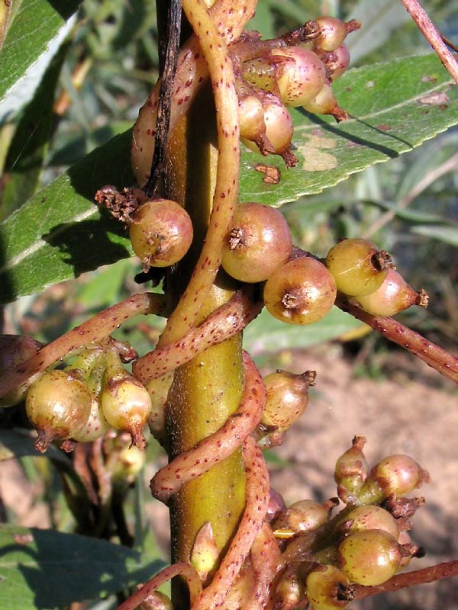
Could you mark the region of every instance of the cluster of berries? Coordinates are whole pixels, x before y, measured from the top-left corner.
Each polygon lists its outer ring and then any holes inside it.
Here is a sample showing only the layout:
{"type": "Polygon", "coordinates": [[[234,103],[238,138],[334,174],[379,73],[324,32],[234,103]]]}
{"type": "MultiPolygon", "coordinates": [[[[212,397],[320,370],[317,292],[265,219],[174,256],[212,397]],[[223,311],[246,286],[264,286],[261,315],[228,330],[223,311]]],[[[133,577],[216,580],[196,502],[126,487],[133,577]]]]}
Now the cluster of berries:
{"type": "Polygon", "coordinates": [[[409,456],[396,454],[385,458],[369,470],[363,451],[364,437],[355,437],[352,447],[337,460],[335,474],[339,497],[321,503],[310,500],[302,500],[280,510],[271,523],[274,534],[280,544],[287,567],[280,576],[276,585],[276,595],[283,609],[294,608],[306,595],[313,610],[336,610],[345,608],[355,597],[355,585],[374,586],[383,584],[416,557],[422,556],[423,550],[411,543],[408,532],[411,527],[411,518],[424,500],[420,498],[409,499],[404,496],[429,480],[429,475],[409,456]],[[339,499],[347,505],[332,518],[331,512],[339,503],[339,499]]]}

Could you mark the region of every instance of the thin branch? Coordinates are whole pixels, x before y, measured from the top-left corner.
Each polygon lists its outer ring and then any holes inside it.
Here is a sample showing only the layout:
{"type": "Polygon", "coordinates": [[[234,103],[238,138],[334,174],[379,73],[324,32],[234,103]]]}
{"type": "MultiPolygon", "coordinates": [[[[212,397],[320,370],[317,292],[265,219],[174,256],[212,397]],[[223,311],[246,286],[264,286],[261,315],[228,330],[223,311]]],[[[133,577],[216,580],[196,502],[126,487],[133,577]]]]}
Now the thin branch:
{"type": "Polygon", "coordinates": [[[401,199],[395,209],[386,212],[365,231],[363,237],[368,238],[372,236],[388,223],[395,218],[399,210],[407,208],[410,204],[417,197],[432,184],[442,176],[458,169],[458,153],[456,153],[445,162],[438,167],[431,170],[416,184],[406,196],[401,199]]]}
{"type": "Polygon", "coordinates": [[[405,326],[393,318],[371,315],[355,305],[350,304],[346,298],[342,295],[337,295],[336,304],[339,308],[365,323],[391,341],[403,347],[443,375],[458,384],[458,358],[454,356],[442,348],[424,338],[423,336],[405,326]]]}
{"type": "Polygon", "coordinates": [[[150,174],[147,182],[144,188],[145,194],[149,197],[153,196],[157,190],[161,179],[165,160],[173,94],[174,80],[177,67],[180,42],[181,24],[181,0],[170,0],[168,7],[167,18],[166,36],[165,45],[160,42],[161,56],[161,79],[157,109],[155,144],[150,174]]]}
{"type": "Polygon", "coordinates": [[[378,586],[367,586],[355,585],[355,600],[388,592],[395,591],[413,586],[435,582],[444,579],[458,576],[458,560],[454,560],[419,570],[396,575],[385,583],[378,586]]]}
{"type": "Polygon", "coordinates": [[[452,77],[457,85],[458,83],[458,63],[444,42],[441,35],[432,22],[427,13],[417,0],[402,0],[402,2],[413,19],[438,56],[440,60],[452,77]]]}

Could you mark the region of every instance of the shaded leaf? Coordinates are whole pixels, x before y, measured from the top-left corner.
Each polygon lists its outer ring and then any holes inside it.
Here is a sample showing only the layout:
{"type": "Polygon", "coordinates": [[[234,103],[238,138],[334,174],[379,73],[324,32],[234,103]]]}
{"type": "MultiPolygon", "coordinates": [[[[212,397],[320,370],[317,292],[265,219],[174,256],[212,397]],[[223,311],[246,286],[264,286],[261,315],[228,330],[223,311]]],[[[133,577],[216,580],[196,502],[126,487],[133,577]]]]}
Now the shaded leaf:
{"type": "Polygon", "coordinates": [[[127,132],[94,151],[27,202],[24,206],[5,221],[0,230],[0,302],[8,302],[26,294],[33,294],[54,283],[75,277],[86,271],[95,269],[104,264],[108,264],[131,255],[130,243],[122,226],[100,211],[94,201],[94,193],[105,184],[125,185],[132,184],[134,180],[130,170],[129,153],[131,134],[127,132]]]}
{"type": "Polygon", "coordinates": [[[51,530],[0,525],[0,607],[4,610],[53,609],[89,599],[99,598],[111,594],[148,579],[164,566],[163,562],[150,555],[138,553],[120,545],[79,535],[66,534],[51,530]]]}
{"type": "Polygon", "coordinates": [[[440,226],[422,225],[411,229],[412,232],[421,235],[423,235],[429,238],[433,238],[441,241],[456,247],[458,247],[458,225],[450,226],[440,226]]]}
{"type": "Polygon", "coordinates": [[[18,124],[11,144],[9,148],[4,170],[5,178],[5,185],[2,194],[0,218],[5,218],[16,208],[34,194],[38,186],[44,159],[47,152],[55,118],[53,107],[55,92],[63,62],[68,50],[68,45],[63,44],[48,67],[42,80],[31,101],[27,106],[18,124]]]}

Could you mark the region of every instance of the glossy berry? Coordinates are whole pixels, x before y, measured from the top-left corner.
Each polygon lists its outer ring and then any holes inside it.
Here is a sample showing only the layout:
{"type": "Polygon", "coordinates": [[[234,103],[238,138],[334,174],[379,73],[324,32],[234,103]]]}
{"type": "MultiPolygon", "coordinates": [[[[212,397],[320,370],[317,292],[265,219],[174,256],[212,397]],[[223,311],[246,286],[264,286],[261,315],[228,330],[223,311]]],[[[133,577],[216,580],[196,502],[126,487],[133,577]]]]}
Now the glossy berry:
{"type": "Polygon", "coordinates": [[[100,400],[103,413],[108,423],[116,429],[125,431],[131,433],[132,443],[141,449],[145,447],[146,442],[142,434],[143,429],[146,424],[151,411],[151,400],[145,387],[133,376],[126,374],[126,376],[115,379],[108,379],[105,384],[101,393],[100,400]]]}
{"type": "Polygon", "coordinates": [[[81,430],[71,436],[73,440],[79,442],[92,442],[101,437],[109,430],[110,426],[103,413],[98,397],[93,396],[92,399],[91,408],[88,420],[81,430]]]}
{"type": "Polygon", "coordinates": [[[187,212],[177,203],[173,201],[160,199],[147,202],[140,206],[131,219],[129,234],[133,249],[136,255],[141,259],[144,272],[148,271],[150,267],[166,267],[176,263],[183,258],[192,243],[193,235],[192,222],[187,212]]]}
{"type": "Polygon", "coordinates": [[[260,135],[265,132],[264,115],[264,109],[261,100],[255,95],[245,95],[239,98],[238,109],[240,132],[240,137],[256,142],[260,135]]]}
{"type": "Polygon", "coordinates": [[[341,569],[353,583],[368,586],[380,585],[390,579],[400,569],[402,557],[401,549],[396,539],[390,534],[381,530],[367,530],[353,533],[346,537],[341,543],[338,548],[341,569]]]}
{"type": "Polygon", "coordinates": [[[295,47],[283,47],[277,48],[272,51],[272,56],[274,59],[278,57],[285,58],[278,66],[276,72],[276,80],[282,102],[287,106],[295,107],[302,106],[309,101],[316,97],[323,87],[326,81],[326,69],[321,59],[312,51],[300,46],[295,47]]]}
{"type": "Polygon", "coordinates": [[[328,72],[330,78],[333,82],[342,76],[346,71],[350,63],[350,54],[348,48],[345,44],[341,44],[332,54],[332,62],[327,64],[328,72]]]}
{"type": "Polygon", "coordinates": [[[368,240],[357,238],[352,239],[343,239],[330,249],[326,258],[326,265],[336,281],[337,289],[345,295],[358,297],[370,294],[379,288],[386,277],[388,268],[394,267],[389,253],[380,250],[368,240]]]}
{"type": "Polygon", "coordinates": [[[222,265],[226,272],[236,279],[245,282],[258,282],[266,280],[274,271],[288,260],[292,245],[292,240],[289,228],[281,212],[274,208],[257,203],[245,203],[237,206],[231,227],[223,243],[222,260],[222,265]]]}
{"type": "Polygon", "coordinates": [[[395,454],[385,458],[378,463],[370,472],[367,479],[358,494],[359,502],[366,503],[379,503],[392,494],[399,496],[404,496],[430,480],[429,473],[420,467],[418,463],[409,456],[400,454],[395,454]]]}
{"type": "Polygon", "coordinates": [[[312,610],[337,610],[346,608],[348,604],[353,598],[353,589],[350,581],[346,574],[334,566],[326,565],[313,569],[308,575],[306,579],[306,593],[312,610]]]}
{"type": "Polygon", "coordinates": [[[301,532],[310,531],[316,529],[328,522],[331,510],[336,506],[336,501],[331,500],[321,503],[312,500],[306,499],[291,504],[273,523],[274,536],[279,539],[292,537],[290,533],[295,534],[301,532]]]}
{"type": "Polygon", "coordinates": [[[309,402],[308,389],[314,382],[316,375],[314,371],[307,371],[302,374],[294,374],[287,371],[279,370],[264,377],[264,382],[266,389],[267,399],[261,420],[261,424],[268,427],[273,427],[279,431],[283,431],[287,429],[296,422],[305,410],[309,402]]]}
{"type": "Polygon", "coordinates": [[[273,273],[266,283],[264,289],[264,301],[267,309],[273,316],[282,321],[293,324],[309,324],[315,322],[325,316],[334,304],[336,295],[336,285],[333,277],[323,264],[310,257],[302,257],[290,261],[273,273]]]}
{"type": "Polygon", "coordinates": [[[378,316],[385,316],[389,317],[407,309],[413,305],[418,305],[426,307],[428,303],[428,298],[424,290],[419,293],[412,288],[403,278],[398,272],[393,269],[388,269],[387,274],[381,286],[374,292],[365,296],[356,297],[352,300],[368,313],[378,316]]]}
{"type": "Polygon", "coordinates": [[[26,402],[26,412],[29,420],[39,433],[35,446],[38,451],[44,452],[52,441],[56,439],[68,439],[79,433],[87,423],[91,411],[92,401],[92,396],[86,384],[64,370],[53,370],[46,373],[31,385],[27,393],[26,402]]]}

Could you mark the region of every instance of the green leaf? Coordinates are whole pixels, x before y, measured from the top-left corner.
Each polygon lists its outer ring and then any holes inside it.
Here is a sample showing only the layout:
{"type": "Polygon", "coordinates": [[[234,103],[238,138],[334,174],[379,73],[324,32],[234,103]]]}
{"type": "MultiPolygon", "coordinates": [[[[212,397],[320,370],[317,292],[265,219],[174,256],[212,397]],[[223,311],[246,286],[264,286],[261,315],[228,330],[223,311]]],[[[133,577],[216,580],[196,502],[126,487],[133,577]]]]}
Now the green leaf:
{"type": "Polygon", "coordinates": [[[164,563],[151,555],[141,554],[124,547],[102,540],[48,530],[0,525],[0,607],[4,610],[23,610],[44,609],[48,610],[108,595],[147,580],[163,567],[164,563]]]}
{"type": "Polygon", "coordinates": [[[0,57],[0,117],[16,111],[31,98],[33,91],[38,84],[44,71],[68,31],[67,21],[77,9],[82,0],[60,0],[56,3],[45,0],[22,0],[17,10],[15,10],[5,38],[0,57]],[[9,105],[1,103],[9,95],[9,105]]]}
{"type": "Polygon", "coordinates": [[[4,219],[14,210],[34,194],[38,186],[44,159],[48,149],[49,143],[55,120],[53,109],[55,93],[62,65],[67,53],[69,45],[64,43],[48,66],[43,78],[31,101],[27,106],[16,128],[12,142],[9,148],[5,164],[4,173],[5,186],[3,190],[1,201],[0,218],[4,219]]]}
{"type": "MultiPolygon", "coordinates": [[[[372,165],[397,157],[458,122],[458,94],[456,87],[450,90],[448,103],[437,95],[445,95],[452,81],[435,55],[410,58],[351,71],[335,84],[339,101],[355,118],[339,124],[322,117],[294,111],[296,129],[294,141],[299,162],[297,168],[286,170],[281,159],[276,157],[266,158],[246,151],[242,158],[241,198],[246,201],[257,201],[272,205],[293,201],[304,195],[317,193],[372,165]],[[281,179],[278,185],[265,184],[261,173],[255,170],[256,162],[280,167],[281,179]]],[[[116,224],[100,214],[93,202],[94,192],[106,183],[121,187],[132,184],[134,180],[129,169],[130,133],[128,132],[99,148],[35,196],[20,210],[7,220],[0,232],[0,244],[4,244],[0,258],[0,304],[42,290],[47,286],[128,256],[131,252],[129,243],[116,224]]]]}
{"type": "Polygon", "coordinates": [[[243,155],[243,172],[240,189],[244,200],[260,202],[271,205],[278,205],[295,200],[304,195],[315,194],[374,164],[386,161],[412,149],[458,122],[458,92],[456,87],[451,88],[452,80],[435,55],[429,55],[402,59],[384,64],[373,65],[349,71],[333,85],[339,105],[348,111],[352,118],[338,124],[331,118],[309,114],[296,109],[292,111],[295,124],[294,145],[298,163],[297,168],[286,170],[281,159],[274,157],[263,157],[256,153],[246,151],[243,155]],[[263,180],[264,175],[255,169],[258,163],[277,167],[281,173],[281,179],[278,185],[265,184],[263,180]]]}
{"type": "Polygon", "coordinates": [[[244,330],[244,347],[252,354],[264,354],[268,352],[277,352],[285,349],[304,348],[319,344],[325,341],[339,338],[362,327],[362,323],[333,306],[329,313],[321,320],[311,325],[300,326],[286,324],[271,316],[265,308],[255,321],[244,330]]]}
{"type": "Polygon", "coordinates": [[[0,228],[0,302],[5,303],[24,295],[39,292],[49,285],[78,276],[82,273],[130,256],[132,252],[129,241],[122,226],[100,211],[94,200],[94,193],[105,184],[113,184],[120,187],[135,182],[130,170],[129,155],[131,133],[127,132],[94,151],[31,199],[19,210],[11,215],[0,228]]]}

